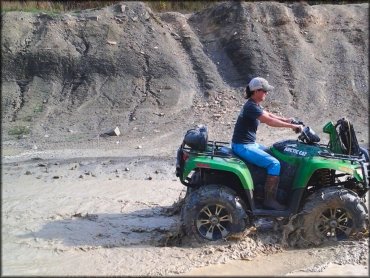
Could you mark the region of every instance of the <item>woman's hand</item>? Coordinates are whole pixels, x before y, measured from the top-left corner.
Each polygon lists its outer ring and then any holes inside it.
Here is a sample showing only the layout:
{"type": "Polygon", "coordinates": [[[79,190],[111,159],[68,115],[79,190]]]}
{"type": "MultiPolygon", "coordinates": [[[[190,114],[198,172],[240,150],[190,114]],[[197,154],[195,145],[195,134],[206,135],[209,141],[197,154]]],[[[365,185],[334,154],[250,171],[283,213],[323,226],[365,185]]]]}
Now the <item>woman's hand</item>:
{"type": "Polygon", "coordinates": [[[295,133],[297,133],[297,134],[302,132],[303,130],[303,126],[301,125],[294,125],[294,127],[292,128],[295,133]]]}

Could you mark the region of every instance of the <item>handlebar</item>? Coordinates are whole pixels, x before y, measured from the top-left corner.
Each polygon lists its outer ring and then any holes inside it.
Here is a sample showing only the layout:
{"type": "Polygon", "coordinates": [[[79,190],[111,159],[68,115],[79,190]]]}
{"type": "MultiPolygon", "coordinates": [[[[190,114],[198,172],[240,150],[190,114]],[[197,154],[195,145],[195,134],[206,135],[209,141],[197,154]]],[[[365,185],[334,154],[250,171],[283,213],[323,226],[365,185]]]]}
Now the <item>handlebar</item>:
{"type": "Polygon", "coordinates": [[[300,125],[305,126],[303,122],[303,121],[293,118],[291,121],[292,124],[300,125]]]}
{"type": "MultiPolygon", "coordinates": [[[[303,121],[293,118],[290,123],[297,125],[305,126],[303,122],[303,121]]],[[[292,129],[296,132],[294,133],[298,133],[297,134],[302,132],[304,130],[302,129],[296,128],[292,129]]]]}

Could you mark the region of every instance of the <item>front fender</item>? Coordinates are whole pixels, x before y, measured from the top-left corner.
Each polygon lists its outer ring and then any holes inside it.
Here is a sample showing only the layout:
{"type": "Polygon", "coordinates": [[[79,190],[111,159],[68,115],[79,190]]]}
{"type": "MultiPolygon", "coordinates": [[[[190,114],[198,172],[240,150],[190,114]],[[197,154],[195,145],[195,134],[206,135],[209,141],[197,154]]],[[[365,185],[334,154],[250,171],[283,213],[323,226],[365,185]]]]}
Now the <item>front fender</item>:
{"type": "Polygon", "coordinates": [[[236,175],[239,179],[241,183],[243,188],[247,190],[253,190],[254,188],[253,181],[249,170],[244,162],[238,158],[230,157],[225,158],[223,157],[197,156],[195,157],[189,157],[185,164],[183,174],[183,179],[185,180],[193,170],[201,168],[207,169],[211,169],[221,171],[225,171],[230,172],[236,175]]]}
{"type": "Polygon", "coordinates": [[[313,158],[305,159],[300,165],[297,170],[295,178],[293,182],[293,189],[305,188],[314,172],[321,169],[327,169],[334,170],[350,174],[359,182],[363,182],[363,177],[360,175],[361,171],[361,166],[357,163],[353,164],[349,161],[335,159],[316,157],[313,158]]]}

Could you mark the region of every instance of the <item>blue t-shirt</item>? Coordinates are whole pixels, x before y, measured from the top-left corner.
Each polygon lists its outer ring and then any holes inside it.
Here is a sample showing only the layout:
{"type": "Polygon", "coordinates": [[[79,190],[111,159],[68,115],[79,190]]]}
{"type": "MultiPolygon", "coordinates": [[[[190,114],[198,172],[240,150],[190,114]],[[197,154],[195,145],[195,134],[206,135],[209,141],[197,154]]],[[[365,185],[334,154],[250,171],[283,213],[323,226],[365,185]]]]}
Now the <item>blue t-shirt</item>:
{"type": "Polygon", "coordinates": [[[255,143],[256,139],[256,133],[258,126],[260,122],[257,118],[261,116],[263,112],[263,108],[259,105],[253,100],[249,99],[244,105],[241,110],[236,123],[232,139],[232,142],[238,144],[244,144],[255,143]]]}

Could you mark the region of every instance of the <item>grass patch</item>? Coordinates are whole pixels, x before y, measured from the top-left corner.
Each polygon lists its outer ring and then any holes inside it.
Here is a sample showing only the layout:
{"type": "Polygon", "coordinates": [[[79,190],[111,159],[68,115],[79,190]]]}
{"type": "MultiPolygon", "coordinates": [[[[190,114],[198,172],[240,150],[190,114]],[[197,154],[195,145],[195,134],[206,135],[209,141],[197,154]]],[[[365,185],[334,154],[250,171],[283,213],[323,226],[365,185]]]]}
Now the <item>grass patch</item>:
{"type": "Polygon", "coordinates": [[[218,1],[182,1],[177,0],[173,1],[145,1],[143,2],[153,10],[157,12],[163,12],[172,11],[181,12],[185,12],[185,13],[198,11],[210,6],[211,5],[217,2],[218,1]]]}
{"type": "Polygon", "coordinates": [[[34,112],[37,113],[43,112],[43,106],[42,105],[38,105],[34,108],[34,112]]]}
{"type": "Polygon", "coordinates": [[[20,136],[24,135],[28,135],[30,132],[30,128],[27,126],[15,126],[11,128],[8,132],[9,135],[12,135],[20,137],[20,136]]]}
{"type": "Polygon", "coordinates": [[[77,142],[82,141],[82,142],[87,139],[86,136],[87,135],[81,134],[69,134],[64,137],[65,143],[72,142],[77,142]]]}

